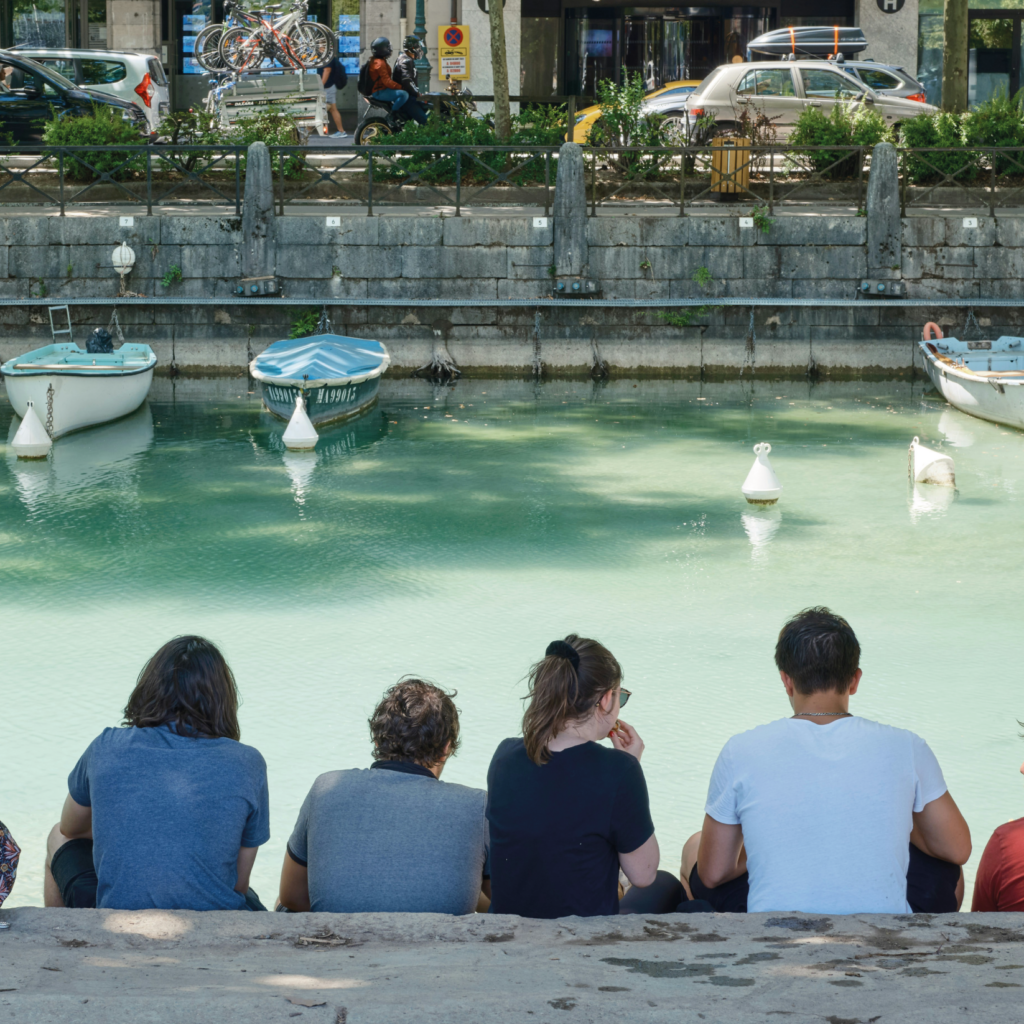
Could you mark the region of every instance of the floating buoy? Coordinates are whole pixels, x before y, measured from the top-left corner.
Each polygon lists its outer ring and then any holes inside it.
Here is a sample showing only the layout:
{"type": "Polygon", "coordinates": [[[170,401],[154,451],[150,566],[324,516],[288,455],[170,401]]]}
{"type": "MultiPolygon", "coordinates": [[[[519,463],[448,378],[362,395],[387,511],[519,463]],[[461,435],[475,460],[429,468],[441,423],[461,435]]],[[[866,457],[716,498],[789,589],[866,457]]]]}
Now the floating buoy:
{"type": "Polygon", "coordinates": [[[915,436],[909,448],[908,469],[911,482],[918,484],[931,484],[939,486],[955,487],[954,461],[949,456],[920,445],[919,437],[915,436]]]}
{"type": "Polygon", "coordinates": [[[314,448],[318,439],[318,435],[305,410],[303,398],[301,393],[297,396],[295,409],[282,438],[286,448],[294,450],[306,450],[314,448]]]}
{"type": "Polygon", "coordinates": [[[758,505],[774,505],[781,496],[782,486],[774,472],[768,458],[772,446],[767,443],[758,443],[753,448],[756,458],[741,488],[742,492],[748,503],[758,505]]]}
{"type": "Polygon", "coordinates": [[[33,402],[28,401],[26,411],[19,428],[11,444],[13,450],[18,458],[33,459],[46,458],[52,446],[52,440],[35,411],[33,402]]]}

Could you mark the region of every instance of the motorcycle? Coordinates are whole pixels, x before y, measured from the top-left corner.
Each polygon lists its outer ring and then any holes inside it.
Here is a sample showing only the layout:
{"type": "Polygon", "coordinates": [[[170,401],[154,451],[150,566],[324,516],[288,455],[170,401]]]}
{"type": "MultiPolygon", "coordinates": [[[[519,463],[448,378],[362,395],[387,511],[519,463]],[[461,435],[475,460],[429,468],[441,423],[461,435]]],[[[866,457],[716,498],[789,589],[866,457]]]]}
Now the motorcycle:
{"type": "MultiPolygon", "coordinates": [[[[392,103],[366,96],[367,108],[357,126],[354,137],[355,146],[360,146],[381,141],[400,132],[406,123],[413,119],[401,108],[393,113],[392,103]]],[[[433,115],[436,98],[440,100],[438,106],[441,117],[468,116],[476,112],[477,108],[470,90],[459,88],[458,84],[453,82],[448,90],[440,93],[422,93],[419,100],[427,107],[429,117],[433,115]]]]}

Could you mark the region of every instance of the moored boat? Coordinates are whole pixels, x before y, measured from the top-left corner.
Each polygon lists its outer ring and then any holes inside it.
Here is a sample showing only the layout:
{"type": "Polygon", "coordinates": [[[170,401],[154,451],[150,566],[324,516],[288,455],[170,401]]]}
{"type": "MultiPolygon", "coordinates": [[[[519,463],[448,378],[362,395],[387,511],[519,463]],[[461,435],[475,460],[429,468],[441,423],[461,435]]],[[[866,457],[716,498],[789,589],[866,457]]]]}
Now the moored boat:
{"type": "Polygon", "coordinates": [[[345,337],[327,333],[303,338],[280,341],[271,345],[250,363],[250,375],[260,383],[264,405],[269,411],[284,420],[290,420],[295,410],[296,399],[301,393],[309,420],[315,425],[351,418],[367,410],[376,400],[381,376],[390,364],[390,357],[384,345],[377,341],[345,337]]]}
{"type": "Polygon", "coordinates": [[[53,440],[73,431],[118,419],[135,411],[145,400],[149,392],[157,359],[151,348],[143,344],[123,344],[115,352],[89,353],[72,342],[48,345],[16,357],[0,366],[10,401],[19,417],[24,416],[31,401],[53,440]]]}
{"type": "Polygon", "coordinates": [[[1024,337],[1003,336],[993,341],[961,341],[955,338],[944,338],[936,325],[928,323],[920,345],[926,370],[934,386],[951,405],[965,413],[998,423],[1024,429],[1024,337]]]}

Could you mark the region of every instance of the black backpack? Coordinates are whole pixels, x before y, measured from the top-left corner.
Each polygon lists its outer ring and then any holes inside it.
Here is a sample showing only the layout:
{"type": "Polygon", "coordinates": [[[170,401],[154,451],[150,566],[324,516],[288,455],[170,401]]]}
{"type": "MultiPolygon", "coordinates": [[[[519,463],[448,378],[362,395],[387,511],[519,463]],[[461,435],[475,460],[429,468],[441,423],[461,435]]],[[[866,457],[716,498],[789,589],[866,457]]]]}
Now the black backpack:
{"type": "Polygon", "coordinates": [[[366,61],[360,68],[357,85],[357,89],[360,94],[365,97],[370,97],[373,93],[373,80],[370,74],[370,61],[366,61]]]}

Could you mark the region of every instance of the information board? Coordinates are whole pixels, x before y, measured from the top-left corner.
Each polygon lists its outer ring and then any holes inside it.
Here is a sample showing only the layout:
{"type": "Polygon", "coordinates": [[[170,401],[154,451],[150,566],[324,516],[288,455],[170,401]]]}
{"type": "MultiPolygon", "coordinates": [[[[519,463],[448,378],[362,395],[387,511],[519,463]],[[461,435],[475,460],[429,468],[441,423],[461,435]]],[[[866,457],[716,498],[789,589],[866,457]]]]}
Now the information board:
{"type": "Polygon", "coordinates": [[[455,80],[467,80],[470,75],[469,27],[465,25],[453,25],[449,24],[438,27],[438,49],[440,64],[439,76],[442,81],[448,78],[455,80]]]}

